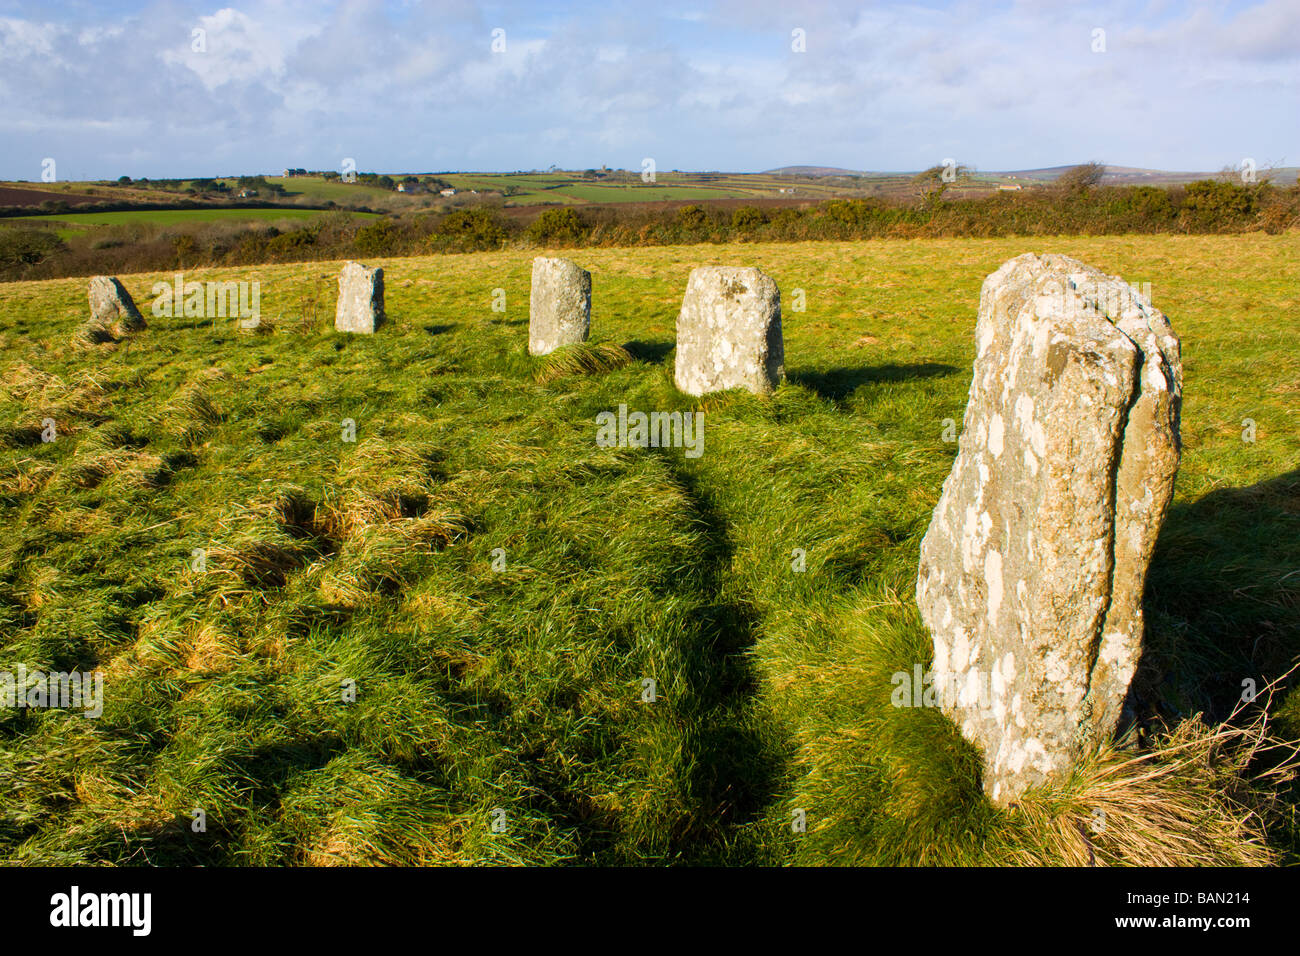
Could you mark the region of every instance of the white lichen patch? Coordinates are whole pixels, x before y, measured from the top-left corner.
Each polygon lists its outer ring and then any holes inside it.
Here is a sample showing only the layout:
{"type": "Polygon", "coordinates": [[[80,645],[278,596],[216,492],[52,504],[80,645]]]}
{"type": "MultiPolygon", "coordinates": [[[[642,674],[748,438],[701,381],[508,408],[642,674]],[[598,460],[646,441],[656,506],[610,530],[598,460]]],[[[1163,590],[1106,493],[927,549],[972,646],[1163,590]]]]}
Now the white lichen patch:
{"type": "Polygon", "coordinates": [[[949,671],[949,647],[946,641],[936,637],[934,641],[934,671],[937,676],[946,675],[949,671]]]}
{"type": "Polygon", "coordinates": [[[970,659],[970,643],[965,629],[959,627],[955,634],[948,665],[945,669],[954,672],[960,672],[965,670],[970,659]]]}
{"type": "Polygon", "coordinates": [[[1114,667],[1118,671],[1131,673],[1136,665],[1132,643],[1127,634],[1117,631],[1111,631],[1104,635],[1099,652],[1099,659],[1114,667]]]}
{"type": "Polygon", "coordinates": [[[1069,678],[1069,663],[1057,650],[1048,650],[1043,662],[1043,673],[1047,680],[1055,684],[1061,684],[1069,678]]]}
{"type": "Polygon", "coordinates": [[[1023,448],[1023,460],[1027,469],[1032,477],[1037,475],[1039,464],[1038,459],[1031,448],[1028,445],[1023,448]]]}
{"type": "Polygon", "coordinates": [[[1004,446],[1004,423],[1001,415],[996,413],[990,417],[988,443],[989,450],[995,459],[1001,456],[1004,446]]]}
{"type": "Polygon", "coordinates": [[[1002,604],[1003,594],[1002,555],[997,550],[990,550],[987,554],[985,560],[985,577],[988,593],[988,617],[991,624],[996,624],[997,614],[1002,604]]]}
{"type": "Polygon", "coordinates": [[[1013,651],[1007,651],[1003,657],[1000,664],[1000,669],[1006,682],[1013,681],[1016,675],[1015,656],[1013,651]]]}

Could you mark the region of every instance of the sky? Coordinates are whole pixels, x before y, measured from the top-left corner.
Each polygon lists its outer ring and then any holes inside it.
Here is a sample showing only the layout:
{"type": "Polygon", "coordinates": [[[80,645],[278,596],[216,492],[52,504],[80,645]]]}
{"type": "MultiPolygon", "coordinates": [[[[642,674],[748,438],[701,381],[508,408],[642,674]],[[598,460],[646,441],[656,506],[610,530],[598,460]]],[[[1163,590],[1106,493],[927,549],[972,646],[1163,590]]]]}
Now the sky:
{"type": "Polygon", "coordinates": [[[1250,158],[1260,167],[1300,163],[1300,0],[1123,3],[1056,0],[840,3],[835,0],[670,0],[490,3],[402,0],[245,0],[229,6],[197,2],[0,2],[0,179],[40,180],[50,158],[59,180],[264,174],[290,167],[337,170],[350,157],[359,171],[412,172],[608,167],[640,170],[648,157],[658,169],[757,171],[789,165],[837,166],[856,170],[918,170],[951,160],[987,171],[1030,169],[1089,161],[1172,170],[1214,171],[1250,158]]]}

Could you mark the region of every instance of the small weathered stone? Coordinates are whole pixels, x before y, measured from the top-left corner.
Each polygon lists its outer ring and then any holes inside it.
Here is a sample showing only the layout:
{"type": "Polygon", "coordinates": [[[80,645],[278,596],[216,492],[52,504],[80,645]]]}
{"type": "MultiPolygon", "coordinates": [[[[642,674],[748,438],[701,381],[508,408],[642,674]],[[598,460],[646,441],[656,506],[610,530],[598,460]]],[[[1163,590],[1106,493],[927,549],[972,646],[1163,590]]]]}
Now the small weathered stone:
{"type": "Polygon", "coordinates": [[[781,322],[780,292],[773,280],[755,267],[697,267],[691,272],[678,319],[675,376],[676,388],[695,396],[742,386],[755,394],[769,393],[784,379],[784,351],[781,322]]]}
{"type": "Polygon", "coordinates": [[[562,346],[585,342],[589,334],[592,283],[590,273],[564,258],[536,257],[533,262],[530,297],[529,354],[538,356],[547,354],[562,346]]]}
{"type": "Polygon", "coordinates": [[[1158,531],[1173,492],[1178,460],[1182,372],[1179,343],[1164,315],[1120,280],[1066,256],[1026,254],[1009,261],[986,279],[981,293],[974,370],[958,453],[921,546],[916,600],[934,644],[934,679],[944,711],[984,753],[985,791],[997,804],[1011,803],[1028,788],[1063,776],[1116,727],[1143,648],[1143,585],[1158,531]]]}
{"type": "Polygon", "coordinates": [[[356,261],[348,261],[339,275],[339,292],[336,310],[335,328],[339,331],[369,334],[374,332],[385,319],[384,300],[384,276],[382,267],[368,268],[356,261]]]}
{"type": "Polygon", "coordinates": [[[91,317],[85,328],[100,334],[107,333],[119,338],[129,333],[146,329],[146,323],[130,295],[118,279],[111,276],[94,276],[90,282],[88,292],[91,317]]]}

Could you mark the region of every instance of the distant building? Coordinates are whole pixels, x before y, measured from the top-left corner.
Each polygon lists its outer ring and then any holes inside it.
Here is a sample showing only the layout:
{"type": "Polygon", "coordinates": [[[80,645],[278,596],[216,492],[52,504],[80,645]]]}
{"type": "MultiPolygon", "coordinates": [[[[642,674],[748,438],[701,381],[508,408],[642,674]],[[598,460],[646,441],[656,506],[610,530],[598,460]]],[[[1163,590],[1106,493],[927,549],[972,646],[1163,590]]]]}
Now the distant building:
{"type": "Polygon", "coordinates": [[[998,185],[997,189],[1004,191],[1018,191],[1022,189],[1022,186],[1018,183],[1003,183],[998,185]]]}
{"type": "Polygon", "coordinates": [[[448,188],[440,190],[440,195],[444,197],[451,197],[457,194],[455,188],[448,188]]]}

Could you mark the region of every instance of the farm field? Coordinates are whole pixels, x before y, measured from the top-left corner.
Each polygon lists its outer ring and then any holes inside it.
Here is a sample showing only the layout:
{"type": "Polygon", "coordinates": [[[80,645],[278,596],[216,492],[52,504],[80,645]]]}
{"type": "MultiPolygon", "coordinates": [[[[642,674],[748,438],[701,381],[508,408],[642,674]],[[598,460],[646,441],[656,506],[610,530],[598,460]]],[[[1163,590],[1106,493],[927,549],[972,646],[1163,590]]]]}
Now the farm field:
{"type": "Polygon", "coordinates": [[[175,194],[161,189],[126,188],[113,183],[68,181],[51,183],[15,181],[0,182],[0,205],[37,206],[44,201],[63,201],[73,205],[119,200],[156,201],[167,201],[175,198],[175,194]]]}
{"type": "MultiPolygon", "coordinates": [[[[798,199],[806,201],[865,195],[912,198],[916,190],[910,173],[883,173],[834,178],[774,173],[704,173],[657,171],[655,183],[643,183],[635,169],[624,182],[615,170],[608,179],[590,179],[578,172],[566,171],[528,173],[441,173],[436,175],[462,193],[502,193],[507,207],[696,201],[798,199]]],[[[424,192],[405,197],[390,190],[360,182],[348,184],[314,175],[290,177],[266,176],[266,181],[283,186],[286,191],[282,197],[262,196],[292,208],[295,203],[381,206],[395,202],[404,209],[443,205],[439,197],[424,192]]],[[[110,200],[164,202],[187,198],[182,189],[195,181],[183,181],[170,188],[102,183],[16,184],[9,194],[13,203],[35,205],[43,199],[91,202],[110,200]],[[89,195],[74,195],[73,189],[89,195]]],[[[996,183],[993,178],[978,175],[953,186],[953,195],[986,192],[996,183]]],[[[227,177],[219,179],[230,191],[238,188],[238,180],[227,177]]],[[[228,201],[233,193],[220,197],[210,197],[215,204],[228,201]]],[[[388,173],[397,180],[405,173],[388,173]]]]}
{"type": "MultiPolygon", "coordinates": [[[[591,181],[569,172],[518,174],[443,173],[441,177],[460,190],[512,190],[507,197],[507,205],[606,203],[798,198],[807,201],[865,195],[914,197],[913,174],[869,174],[859,178],[827,178],[765,173],[688,173],[657,171],[655,183],[643,183],[634,171],[633,182],[591,181]]],[[[954,186],[954,193],[986,192],[997,183],[995,179],[978,176],[954,186]]]]}
{"type": "Polygon", "coordinates": [[[690,178],[657,173],[656,183],[644,183],[637,179],[631,182],[590,182],[566,173],[509,174],[448,173],[441,177],[459,190],[483,190],[510,191],[506,198],[510,205],[552,203],[569,204],[623,202],[649,202],[686,199],[724,199],[742,197],[765,191],[755,186],[741,187],[736,182],[748,177],[732,177],[724,184],[694,185],[690,178]]]}
{"type": "Polygon", "coordinates": [[[726,199],[742,197],[752,194],[746,191],[731,189],[654,184],[602,185],[583,185],[575,184],[566,186],[545,195],[560,194],[571,200],[589,203],[654,202],[662,201],[726,199]]]}
{"type": "MultiPolygon", "coordinates": [[[[592,342],[623,346],[629,360],[582,365],[526,353],[531,250],[367,261],[385,267],[389,321],[371,338],[332,330],[339,262],[186,271],[186,280],[259,281],[263,326],[252,335],[230,320],[153,317],[150,290],[171,273],[121,275],[150,327],[119,344],[79,349],[71,338],[88,313],[84,278],[0,285],[0,670],[104,670],[104,714],[0,709],[0,860],[20,864],[283,865],[398,864],[1075,864],[1105,763],[1006,812],[979,792],[979,757],[938,710],[892,706],[893,675],[929,665],[931,646],[913,602],[918,548],[955,452],[944,423],[963,420],[981,281],[1004,261],[1026,251],[1066,253],[1149,289],[1183,340],[1182,470],[1147,583],[1148,656],[1138,680],[1143,704],[1168,725],[1226,717],[1248,677],[1263,683],[1287,671],[1300,654],[1300,233],[1274,235],[818,242],[559,251],[593,273],[592,342]],[[674,321],[691,267],[710,264],[758,265],[781,287],[788,382],[768,400],[733,392],[693,400],[673,388],[674,321]],[[704,412],[704,451],[597,447],[596,414],[618,409],[704,412]]],[[[1246,827],[1205,846],[1163,848],[1176,863],[1300,862],[1300,799],[1285,792],[1264,836],[1246,827]]],[[[1121,816],[1089,845],[1102,863],[1151,863],[1121,816]]],[[[1300,696],[1283,690],[1272,703],[1278,732],[1300,738],[1300,696]]]]}
{"type": "MultiPolygon", "coordinates": [[[[318,176],[298,176],[294,177],[266,176],[266,181],[284,186],[286,193],[286,198],[291,201],[296,198],[305,198],[308,202],[321,203],[332,201],[342,204],[349,203],[366,203],[392,197],[394,193],[390,190],[359,183],[344,183],[337,181],[328,181],[318,176]]],[[[235,180],[227,180],[229,185],[234,186],[235,180]]]]}

